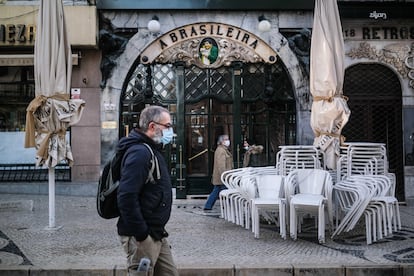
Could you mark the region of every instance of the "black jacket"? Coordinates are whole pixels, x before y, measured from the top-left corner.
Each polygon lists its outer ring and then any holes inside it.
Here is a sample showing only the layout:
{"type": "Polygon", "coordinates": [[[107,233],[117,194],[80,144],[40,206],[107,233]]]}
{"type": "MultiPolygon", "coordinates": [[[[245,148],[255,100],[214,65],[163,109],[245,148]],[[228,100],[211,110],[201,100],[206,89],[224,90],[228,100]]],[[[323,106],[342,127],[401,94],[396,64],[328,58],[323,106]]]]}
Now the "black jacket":
{"type": "Polygon", "coordinates": [[[170,217],[172,201],[172,188],[170,174],[166,163],[164,157],[160,151],[161,145],[156,144],[148,137],[139,131],[133,130],[128,137],[121,138],[118,147],[123,148],[128,147],[124,157],[121,169],[121,177],[118,192],[118,206],[120,213],[117,225],[119,235],[126,236],[134,236],[138,241],[142,241],[149,235],[157,241],[168,235],[164,228],[170,217]],[[151,146],[155,155],[158,159],[161,178],[154,183],[146,183],[150,169],[151,154],[149,150],[142,142],[144,142],[151,146]]]}

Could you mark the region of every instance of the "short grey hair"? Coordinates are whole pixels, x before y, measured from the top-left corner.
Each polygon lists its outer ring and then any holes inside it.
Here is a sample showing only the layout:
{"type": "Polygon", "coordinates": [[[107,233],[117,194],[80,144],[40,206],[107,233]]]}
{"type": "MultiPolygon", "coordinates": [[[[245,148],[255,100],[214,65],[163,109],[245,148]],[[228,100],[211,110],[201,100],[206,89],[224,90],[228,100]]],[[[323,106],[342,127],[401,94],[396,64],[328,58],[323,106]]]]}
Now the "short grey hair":
{"type": "Polygon", "coordinates": [[[217,145],[219,145],[223,144],[223,141],[229,138],[229,135],[225,134],[221,135],[220,135],[217,140],[217,145]]]}
{"type": "Polygon", "coordinates": [[[159,106],[154,105],[146,107],[142,110],[140,116],[139,121],[139,125],[140,129],[144,132],[148,130],[148,127],[151,122],[160,122],[162,118],[162,114],[165,113],[169,114],[169,112],[166,108],[159,106]]]}

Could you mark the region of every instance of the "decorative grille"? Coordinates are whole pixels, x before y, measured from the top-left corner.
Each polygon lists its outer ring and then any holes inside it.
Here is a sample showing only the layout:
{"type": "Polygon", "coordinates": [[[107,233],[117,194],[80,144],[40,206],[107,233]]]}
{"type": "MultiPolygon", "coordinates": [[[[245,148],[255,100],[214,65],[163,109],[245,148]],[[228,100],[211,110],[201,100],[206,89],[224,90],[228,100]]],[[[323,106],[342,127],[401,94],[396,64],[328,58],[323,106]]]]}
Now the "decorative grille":
{"type": "Polygon", "coordinates": [[[348,105],[351,111],[350,120],[345,126],[342,134],[346,137],[346,141],[371,142],[386,143],[389,164],[389,170],[397,175],[397,189],[396,193],[400,200],[404,198],[403,168],[402,127],[402,110],[401,87],[399,80],[395,73],[383,65],[377,64],[358,64],[347,69],[345,74],[344,89],[344,94],[349,97],[348,105]]]}
{"type": "Polygon", "coordinates": [[[173,65],[169,64],[164,65],[158,64],[153,66],[153,77],[152,79],[154,92],[155,96],[165,101],[176,101],[175,80],[175,75],[173,65]]]}
{"type": "Polygon", "coordinates": [[[127,84],[127,88],[123,96],[122,103],[127,104],[133,102],[137,102],[144,101],[144,92],[147,85],[147,71],[146,66],[139,64],[134,71],[127,84]]]}
{"type": "Polygon", "coordinates": [[[139,64],[134,71],[131,76],[124,94],[123,101],[124,104],[142,102],[150,98],[154,97],[164,101],[176,101],[175,84],[175,75],[172,64],[163,65],[159,64],[152,66],[139,64]]]}
{"type": "MultiPolygon", "coordinates": [[[[241,71],[241,120],[240,124],[242,136],[251,138],[265,146],[267,159],[265,164],[274,164],[279,145],[296,144],[296,120],[295,101],[292,87],[289,76],[282,63],[279,61],[274,65],[256,64],[243,64],[241,71]]],[[[139,113],[146,103],[152,103],[163,104],[176,102],[175,79],[175,67],[171,64],[165,64],[145,65],[139,64],[132,73],[122,100],[123,109],[122,118],[123,125],[129,125],[133,127],[139,113]]],[[[206,99],[216,99],[223,104],[233,104],[233,94],[232,79],[233,71],[232,67],[227,67],[202,69],[192,66],[184,69],[184,76],[185,104],[196,104],[206,99]]]]}
{"type": "Polygon", "coordinates": [[[195,101],[198,99],[200,99],[204,96],[208,95],[207,84],[208,79],[207,78],[207,71],[194,66],[190,68],[192,70],[185,70],[185,92],[186,90],[185,100],[190,102],[195,101]]]}
{"type": "Polygon", "coordinates": [[[242,74],[243,78],[243,86],[242,84],[243,90],[242,101],[256,101],[260,96],[263,92],[265,88],[265,79],[264,68],[263,64],[245,64],[244,69],[242,74]]]}
{"type": "Polygon", "coordinates": [[[201,69],[195,66],[194,66],[185,71],[185,89],[186,93],[185,98],[186,102],[192,102],[197,101],[201,99],[206,96],[211,95],[225,102],[229,102],[232,101],[232,76],[229,67],[214,69],[201,69]]]}
{"type": "Polygon", "coordinates": [[[214,95],[219,99],[220,99],[225,102],[229,102],[232,101],[232,75],[228,67],[222,67],[224,68],[219,68],[215,70],[211,70],[209,71],[210,79],[210,84],[209,82],[210,87],[210,91],[214,91],[214,95]]]}

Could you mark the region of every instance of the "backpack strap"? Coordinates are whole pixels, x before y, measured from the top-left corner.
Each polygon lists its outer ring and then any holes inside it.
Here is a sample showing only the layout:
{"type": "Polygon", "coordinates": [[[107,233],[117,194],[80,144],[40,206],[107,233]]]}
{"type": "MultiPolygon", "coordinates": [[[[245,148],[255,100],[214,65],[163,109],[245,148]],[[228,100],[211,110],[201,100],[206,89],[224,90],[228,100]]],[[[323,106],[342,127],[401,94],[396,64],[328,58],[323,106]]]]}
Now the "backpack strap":
{"type": "Polygon", "coordinates": [[[146,182],[146,183],[150,182],[151,183],[155,183],[157,179],[158,181],[160,178],[160,172],[158,160],[154,153],[152,149],[147,143],[143,143],[148,149],[150,152],[152,157],[151,162],[151,166],[147,181],[146,182]],[[154,171],[156,171],[156,179],[154,179],[154,171]]]}

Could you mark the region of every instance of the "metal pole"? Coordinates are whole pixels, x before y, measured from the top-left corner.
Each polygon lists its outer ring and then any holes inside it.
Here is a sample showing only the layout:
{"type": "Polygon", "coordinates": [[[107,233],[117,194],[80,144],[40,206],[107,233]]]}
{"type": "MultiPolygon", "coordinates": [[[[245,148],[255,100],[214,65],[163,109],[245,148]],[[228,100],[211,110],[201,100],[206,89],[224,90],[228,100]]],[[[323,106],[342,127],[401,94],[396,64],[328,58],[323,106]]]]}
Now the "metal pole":
{"type": "Polygon", "coordinates": [[[49,196],[49,225],[44,229],[47,230],[51,230],[56,231],[63,227],[61,226],[56,226],[55,219],[55,168],[51,166],[48,170],[49,196]]]}
{"type": "Polygon", "coordinates": [[[49,228],[54,228],[56,227],[55,222],[55,168],[50,166],[48,175],[49,185],[49,228]]]}

